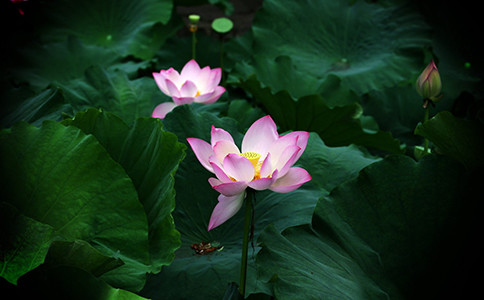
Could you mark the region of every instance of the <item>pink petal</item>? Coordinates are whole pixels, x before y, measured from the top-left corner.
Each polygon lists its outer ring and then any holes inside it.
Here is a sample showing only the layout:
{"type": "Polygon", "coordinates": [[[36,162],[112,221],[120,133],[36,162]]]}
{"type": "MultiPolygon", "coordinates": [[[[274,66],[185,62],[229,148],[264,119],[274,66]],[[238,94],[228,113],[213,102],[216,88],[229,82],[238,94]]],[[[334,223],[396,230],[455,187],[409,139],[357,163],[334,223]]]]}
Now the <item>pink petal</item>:
{"type": "Polygon", "coordinates": [[[182,97],[195,97],[198,91],[198,89],[196,85],[192,81],[188,80],[184,82],[180,89],[180,93],[182,97]]]}
{"type": "Polygon", "coordinates": [[[161,70],[160,73],[162,76],[176,84],[178,83],[180,79],[180,75],[177,71],[172,68],[167,69],[169,70],[161,70]]]}
{"type": "Polygon", "coordinates": [[[195,98],[193,97],[180,97],[172,96],[172,99],[176,105],[190,104],[194,102],[195,98]]]}
{"type": "Polygon", "coordinates": [[[231,153],[240,154],[240,152],[238,148],[232,141],[226,140],[219,140],[213,147],[213,152],[219,162],[223,162],[227,155],[231,153]]]}
{"type": "Polygon", "coordinates": [[[209,171],[213,173],[214,172],[210,163],[209,157],[214,155],[211,145],[204,141],[200,139],[196,138],[187,138],[187,140],[196,156],[200,163],[209,171]]]}
{"type": "Polygon", "coordinates": [[[160,73],[153,72],[152,74],[157,85],[164,94],[169,95],[169,92],[166,86],[165,80],[166,80],[165,76],[160,73]]]}
{"type": "Polygon", "coordinates": [[[295,131],[287,134],[280,138],[285,138],[297,136],[297,141],[296,145],[300,147],[301,149],[298,153],[297,158],[296,156],[296,161],[298,160],[305,150],[307,145],[308,140],[310,135],[309,132],[303,131],[295,131]]]}
{"type": "Polygon", "coordinates": [[[219,195],[218,199],[218,203],[215,207],[213,211],[209,222],[208,229],[209,231],[220,225],[236,214],[240,209],[242,207],[245,195],[245,191],[237,195],[229,197],[223,195],[219,195]]]}
{"type": "Polygon", "coordinates": [[[207,67],[202,68],[196,79],[196,83],[199,89],[200,93],[205,93],[214,91],[213,90],[213,88],[208,88],[208,84],[210,80],[211,72],[211,71],[210,67],[206,66],[207,67]]]}
{"type": "Polygon", "coordinates": [[[213,162],[211,162],[211,165],[217,178],[221,181],[219,182],[222,183],[232,182],[232,179],[227,175],[226,174],[220,166],[213,162]]]}
{"type": "Polygon", "coordinates": [[[209,79],[207,82],[206,90],[213,90],[219,85],[221,78],[222,73],[221,68],[215,68],[211,70],[211,71],[209,79]]]}
{"type": "Polygon", "coordinates": [[[223,168],[226,174],[231,177],[238,181],[243,181],[248,182],[252,180],[255,172],[254,167],[250,161],[246,158],[237,154],[232,153],[227,155],[223,161],[223,168]]]}
{"type": "Polygon", "coordinates": [[[272,174],[273,170],[271,162],[271,155],[272,154],[268,153],[261,166],[260,173],[260,177],[263,178],[270,176],[272,174]]]}
{"type": "Polygon", "coordinates": [[[228,196],[234,196],[243,192],[247,187],[247,182],[241,181],[233,181],[224,183],[220,182],[220,180],[214,178],[210,178],[213,180],[209,180],[209,182],[213,188],[223,195],[228,196]]]}
{"type": "Polygon", "coordinates": [[[248,183],[248,186],[256,190],[264,190],[270,188],[273,183],[274,183],[274,179],[272,178],[261,178],[256,180],[255,180],[248,183]]]}
{"type": "Polygon", "coordinates": [[[203,94],[195,98],[195,102],[200,103],[207,104],[211,104],[217,101],[220,97],[225,91],[225,88],[221,86],[217,86],[214,91],[208,94],[203,94]]]}
{"type": "Polygon", "coordinates": [[[218,141],[222,140],[226,140],[231,142],[234,143],[234,141],[230,133],[221,128],[217,128],[212,125],[211,134],[211,145],[214,146],[218,141]]]}
{"type": "Polygon", "coordinates": [[[284,193],[290,192],[298,188],[303,184],[311,180],[311,176],[309,174],[305,169],[297,167],[293,167],[288,170],[285,176],[278,178],[275,182],[270,189],[275,192],[284,193]]]}
{"type": "Polygon", "coordinates": [[[277,129],[276,125],[270,116],[265,116],[254,122],[248,130],[245,135],[242,142],[242,152],[255,152],[259,154],[264,158],[270,146],[278,139],[277,129]]]}
{"type": "MultiPolygon", "coordinates": [[[[290,136],[286,135],[281,137],[280,137],[272,144],[268,150],[268,151],[271,155],[271,162],[272,166],[276,166],[286,148],[297,145],[297,141],[298,137],[296,136],[290,136]]],[[[273,167],[276,168],[278,167],[273,167]]]]}
{"type": "Polygon", "coordinates": [[[187,62],[183,68],[180,73],[181,79],[185,81],[186,80],[197,78],[200,72],[200,68],[198,64],[195,60],[194,61],[193,59],[188,62],[187,62]]]}
{"type": "Polygon", "coordinates": [[[164,102],[155,107],[155,108],[152,113],[152,117],[154,118],[158,118],[162,119],[165,118],[166,114],[173,110],[177,105],[175,103],[171,102],[164,102]]]}
{"type": "Polygon", "coordinates": [[[294,145],[286,148],[283,152],[279,158],[279,159],[273,168],[278,170],[280,175],[278,176],[283,177],[292,165],[296,162],[296,158],[298,153],[300,150],[299,146],[294,145]]]}
{"type": "Polygon", "coordinates": [[[174,97],[181,97],[180,93],[177,86],[176,87],[175,83],[168,79],[165,79],[165,84],[167,88],[168,92],[168,95],[174,97]]]}

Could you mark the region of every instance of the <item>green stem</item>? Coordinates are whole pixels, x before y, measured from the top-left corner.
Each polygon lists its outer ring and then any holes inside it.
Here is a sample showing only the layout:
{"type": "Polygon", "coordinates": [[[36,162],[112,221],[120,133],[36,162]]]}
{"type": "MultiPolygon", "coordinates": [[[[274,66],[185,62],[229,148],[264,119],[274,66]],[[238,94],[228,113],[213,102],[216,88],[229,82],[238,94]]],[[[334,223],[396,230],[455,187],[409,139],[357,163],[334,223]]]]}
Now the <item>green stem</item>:
{"type": "Polygon", "coordinates": [[[220,45],[220,64],[222,79],[221,81],[223,86],[225,78],[224,75],[223,59],[224,57],[224,42],[225,41],[221,40],[220,45]]]}
{"type": "Polygon", "coordinates": [[[252,201],[255,191],[249,188],[247,191],[247,196],[245,202],[246,207],[245,210],[245,215],[243,236],[243,240],[241,262],[241,268],[240,283],[239,290],[242,296],[245,297],[246,282],[247,266],[248,248],[251,218],[252,212],[252,201]]]}
{"type": "Polygon", "coordinates": [[[195,61],[196,57],[196,41],[197,43],[196,36],[196,31],[193,31],[192,34],[192,57],[195,61]]]}
{"type": "MultiPolygon", "coordinates": [[[[430,100],[426,100],[427,102],[425,106],[424,116],[423,123],[425,123],[429,118],[430,104],[430,100]]],[[[429,144],[429,140],[426,138],[424,138],[424,148],[423,155],[426,155],[428,152],[429,144]]]]}

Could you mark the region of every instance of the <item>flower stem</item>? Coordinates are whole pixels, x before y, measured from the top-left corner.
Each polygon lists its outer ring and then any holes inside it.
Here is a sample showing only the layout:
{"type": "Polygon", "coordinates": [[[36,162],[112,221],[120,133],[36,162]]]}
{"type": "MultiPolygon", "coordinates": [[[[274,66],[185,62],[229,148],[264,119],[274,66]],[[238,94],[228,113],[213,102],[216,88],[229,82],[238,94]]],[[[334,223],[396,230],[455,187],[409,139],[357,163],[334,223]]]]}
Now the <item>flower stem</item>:
{"type": "Polygon", "coordinates": [[[244,227],[243,236],[242,254],[241,259],[241,264],[240,283],[239,290],[242,296],[245,297],[247,266],[248,248],[250,228],[251,224],[252,210],[252,201],[255,191],[249,188],[247,191],[247,195],[245,203],[246,206],[245,211],[244,227]]]}
{"type": "Polygon", "coordinates": [[[196,60],[196,41],[197,43],[196,35],[196,31],[192,31],[192,59],[196,60]]]}
{"type": "MultiPolygon", "coordinates": [[[[424,105],[424,116],[423,123],[427,122],[429,118],[430,105],[429,105],[430,100],[424,100],[426,101],[424,105]]],[[[426,138],[424,138],[424,149],[422,157],[428,153],[429,144],[429,140],[426,138]]]]}

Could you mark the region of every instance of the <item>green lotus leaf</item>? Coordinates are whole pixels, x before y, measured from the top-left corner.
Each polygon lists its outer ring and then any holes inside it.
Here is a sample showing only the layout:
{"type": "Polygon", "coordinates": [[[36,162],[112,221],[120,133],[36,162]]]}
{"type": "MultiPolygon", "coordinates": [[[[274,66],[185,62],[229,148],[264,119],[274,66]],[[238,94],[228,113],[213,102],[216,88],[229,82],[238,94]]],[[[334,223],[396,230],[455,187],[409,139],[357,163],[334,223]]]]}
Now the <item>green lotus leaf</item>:
{"type": "Polygon", "coordinates": [[[147,64],[144,62],[121,62],[121,57],[114,50],[105,48],[97,45],[90,45],[83,43],[77,36],[67,36],[60,41],[44,44],[33,44],[31,47],[19,49],[20,59],[11,71],[13,80],[17,82],[26,82],[35,90],[39,92],[43,90],[50,85],[64,84],[76,79],[82,78],[89,67],[98,66],[112,70],[118,69],[122,70],[128,74],[135,74],[140,67],[147,64]]]}
{"type": "Polygon", "coordinates": [[[176,136],[163,130],[159,120],[151,118],[138,118],[131,127],[126,124],[116,115],[94,109],[79,113],[72,120],[68,120],[63,123],[80,128],[84,133],[93,135],[104,147],[113,159],[121,165],[131,179],[136,189],[139,200],[142,204],[148,218],[149,234],[149,263],[145,265],[131,265],[127,264],[103,276],[109,281],[123,280],[123,286],[134,285],[128,279],[122,279],[128,274],[136,274],[142,278],[146,272],[158,273],[162,266],[170,264],[174,257],[174,251],[180,247],[180,236],[175,227],[171,213],[175,205],[174,175],[180,161],[184,156],[184,145],[179,143],[176,136]]]}
{"type": "MultiPolygon", "coordinates": [[[[113,160],[106,151],[92,135],[87,135],[77,128],[64,126],[52,121],[46,121],[38,128],[23,122],[15,124],[11,129],[0,131],[0,157],[2,165],[1,186],[6,201],[24,215],[38,222],[52,227],[56,236],[66,241],[83,240],[89,243],[104,255],[118,258],[127,264],[149,264],[148,221],[133,184],[121,166],[113,160]]],[[[26,268],[36,267],[33,265],[26,268]]]]}
{"type": "Polygon", "coordinates": [[[411,77],[422,63],[423,56],[422,48],[430,44],[428,27],[421,16],[408,5],[382,5],[365,1],[322,1],[312,1],[271,0],[263,2],[263,7],[256,15],[252,26],[254,40],[253,55],[267,58],[269,65],[272,60],[281,55],[289,56],[299,71],[310,75],[319,80],[331,74],[340,77],[344,85],[360,94],[373,90],[392,86],[411,77]]]}
{"type": "MultiPolygon", "coordinates": [[[[266,109],[283,131],[292,130],[301,130],[317,132],[328,146],[345,146],[351,144],[355,144],[374,148],[390,152],[397,153],[401,152],[399,141],[393,138],[391,133],[378,130],[368,130],[364,125],[366,120],[361,117],[362,109],[358,103],[352,103],[347,105],[330,108],[326,103],[325,99],[318,95],[303,96],[295,101],[286,90],[281,91],[274,94],[269,87],[262,87],[260,83],[255,76],[251,76],[246,80],[239,83],[241,87],[250,93],[257,102],[261,104],[266,109]]],[[[372,121],[372,128],[374,124],[372,121]]]]}
{"type": "Polygon", "coordinates": [[[472,211],[469,206],[473,201],[463,201],[462,192],[467,185],[466,180],[467,176],[463,167],[457,162],[444,156],[428,155],[418,162],[406,156],[400,155],[392,155],[363,169],[357,178],[342,184],[333,190],[329,196],[321,199],[316,208],[312,224],[314,228],[330,229],[331,234],[369,276],[393,298],[400,294],[405,296],[405,299],[417,297],[434,297],[446,289],[443,278],[456,278],[453,260],[458,258],[460,245],[467,236],[467,224],[472,211]]]}
{"type": "Polygon", "coordinates": [[[444,286],[440,272],[451,274],[450,266],[445,262],[450,258],[460,256],[455,251],[457,246],[447,246],[460,232],[458,221],[462,210],[460,192],[465,183],[464,169],[457,163],[442,156],[428,156],[417,163],[410,158],[402,155],[391,155],[362,169],[359,176],[341,184],[326,197],[321,198],[316,207],[311,224],[288,228],[280,234],[269,226],[259,237],[262,248],[257,257],[257,267],[260,279],[271,284],[274,296],[280,299],[290,299],[327,298],[356,299],[405,299],[423,295],[434,296],[444,286]]]}
{"type": "Polygon", "coordinates": [[[260,236],[259,241],[263,248],[257,257],[258,274],[261,280],[272,282],[274,297],[280,299],[387,299],[388,295],[375,284],[371,279],[341,246],[328,235],[326,235],[323,228],[312,229],[308,224],[300,226],[288,228],[281,234],[272,226],[268,226],[260,236]]]}
{"type": "Polygon", "coordinates": [[[50,245],[54,237],[54,229],[50,225],[39,222],[20,213],[16,208],[5,202],[0,202],[0,224],[2,229],[0,233],[0,276],[4,278],[9,282],[13,284],[17,284],[17,280],[23,275],[43,263],[50,245]]]}
{"type": "Polygon", "coordinates": [[[157,95],[161,94],[153,79],[148,77],[143,77],[132,80],[129,79],[127,74],[121,70],[111,71],[99,66],[93,66],[86,69],[84,76],[65,83],[59,83],[58,86],[62,89],[67,102],[71,104],[76,111],[83,111],[91,107],[100,108],[118,115],[126,122],[130,124],[138,117],[146,117],[151,116],[152,111],[159,101],[157,95]]]}
{"type": "Polygon", "coordinates": [[[68,113],[72,112],[72,108],[66,101],[60,89],[55,89],[47,89],[36,95],[28,97],[19,103],[13,100],[22,99],[21,91],[11,91],[6,97],[9,101],[5,104],[10,107],[6,108],[2,113],[5,113],[1,120],[1,125],[4,127],[9,127],[19,121],[25,121],[37,126],[40,126],[44,120],[60,120],[63,113],[68,113]]]}
{"type": "Polygon", "coordinates": [[[84,299],[107,300],[146,300],[146,299],[132,292],[121,289],[114,288],[103,281],[82,269],[66,265],[52,266],[43,265],[19,279],[18,288],[13,290],[11,296],[18,299],[27,298],[50,299],[84,299]]]}
{"type": "Polygon", "coordinates": [[[43,40],[48,42],[64,40],[66,36],[73,35],[78,37],[85,43],[89,45],[96,45],[113,49],[119,53],[118,57],[138,53],[134,50],[140,46],[135,44],[144,41],[142,35],[147,33],[153,38],[145,41],[148,46],[155,35],[150,29],[157,23],[165,24],[170,20],[173,4],[171,0],[111,1],[97,1],[91,0],[79,2],[64,0],[54,0],[40,4],[38,13],[43,19],[40,25],[43,40]]]}
{"type": "Polygon", "coordinates": [[[426,122],[417,126],[414,133],[429,139],[436,146],[438,151],[447,155],[463,163],[469,170],[481,168],[484,164],[484,159],[482,155],[484,152],[484,127],[481,122],[467,120],[455,117],[449,111],[442,111],[426,122]]]}

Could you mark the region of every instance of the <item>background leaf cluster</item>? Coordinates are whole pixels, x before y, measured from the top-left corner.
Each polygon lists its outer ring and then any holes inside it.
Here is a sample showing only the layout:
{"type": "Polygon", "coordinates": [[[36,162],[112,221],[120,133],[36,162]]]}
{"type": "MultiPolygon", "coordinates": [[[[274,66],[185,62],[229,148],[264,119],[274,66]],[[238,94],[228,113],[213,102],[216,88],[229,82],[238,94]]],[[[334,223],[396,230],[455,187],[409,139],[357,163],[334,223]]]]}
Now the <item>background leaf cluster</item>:
{"type": "Polygon", "coordinates": [[[228,130],[239,145],[247,128],[257,119],[270,113],[282,133],[297,129],[311,132],[308,145],[297,165],[307,169],[313,179],[294,192],[282,195],[266,191],[256,194],[253,246],[249,250],[248,295],[255,299],[436,299],[443,296],[473,295],[479,280],[469,271],[483,264],[478,238],[482,224],[479,217],[484,146],[482,82],[483,59],[479,49],[477,7],[470,1],[449,4],[436,1],[301,0],[204,1],[186,0],[94,1],[41,0],[16,3],[2,1],[3,35],[1,80],[0,185],[3,197],[0,203],[0,270],[2,293],[22,296],[34,291],[37,298],[108,299],[230,299],[238,281],[243,217],[238,214],[212,232],[205,230],[218,195],[207,182],[209,175],[186,145],[187,136],[209,140],[211,125],[228,130]],[[149,118],[155,105],[169,100],[157,87],[150,73],[172,67],[179,70],[192,56],[187,14],[201,14],[197,40],[197,60],[201,66],[224,67],[222,84],[228,91],[213,105],[178,106],[163,120],[149,118]],[[433,117],[423,124],[422,100],[415,91],[414,80],[432,58],[436,61],[443,81],[443,99],[430,109],[433,117]],[[210,30],[213,18],[230,17],[235,25],[231,32],[221,35],[210,30]],[[190,245],[204,241],[222,245],[221,250],[207,255],[196,255],[190,245]],[[425,137],[431,141],[432,153],[417,161],[413,154],[425,137]]]}

